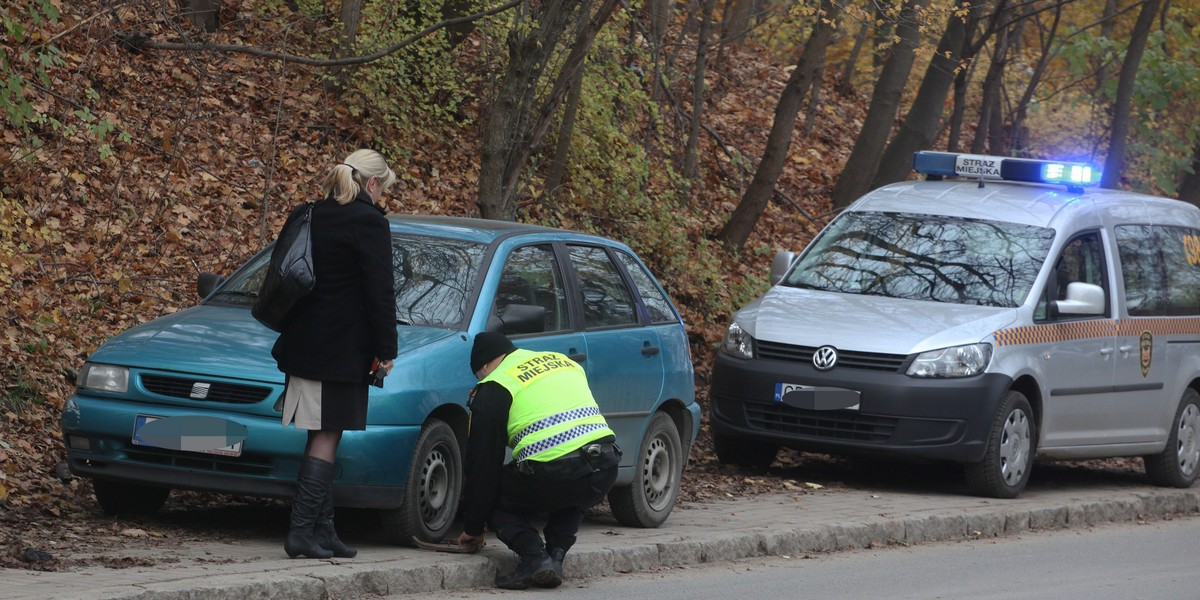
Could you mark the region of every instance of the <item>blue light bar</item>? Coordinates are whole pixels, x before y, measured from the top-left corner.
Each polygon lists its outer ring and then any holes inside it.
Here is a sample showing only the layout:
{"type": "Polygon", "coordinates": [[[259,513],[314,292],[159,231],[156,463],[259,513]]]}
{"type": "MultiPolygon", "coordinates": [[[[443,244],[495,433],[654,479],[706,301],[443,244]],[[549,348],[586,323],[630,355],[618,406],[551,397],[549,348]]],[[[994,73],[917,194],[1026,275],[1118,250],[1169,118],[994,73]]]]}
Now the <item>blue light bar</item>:
{"type": "Polygon", "coordinates": [[[1096,185],[1100,180],[1101,172],[1086,163],[1077,163],[931,151],[919,151],[913,155],[913,170],[919,173],[936,176],[958,176],[976,179],[988,179],[1042,183],[1064,184],[1071,188],[1096,185]]]}

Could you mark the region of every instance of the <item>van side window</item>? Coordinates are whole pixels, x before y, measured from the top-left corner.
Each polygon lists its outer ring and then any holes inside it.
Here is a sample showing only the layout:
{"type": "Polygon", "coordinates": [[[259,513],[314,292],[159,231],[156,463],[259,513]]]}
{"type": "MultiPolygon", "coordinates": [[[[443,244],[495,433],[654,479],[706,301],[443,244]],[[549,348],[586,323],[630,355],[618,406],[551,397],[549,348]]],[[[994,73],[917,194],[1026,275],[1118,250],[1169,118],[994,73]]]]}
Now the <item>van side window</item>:
{"type": "Polygon", "coordinates": [[[1130,316],[1172,316],[1200,314],[1200,231],[1188,228],[1171,226],[1127,225],[1115,227],[1119,257],[1121,261],[1127,310],[1130,316]]]}
{"type": "Polygon", "coordinates": [[[1104,289],[1106,298],[1108,289],[1104,275],[1105,271],[1103,244],[1098,232],[1090,232],[1081,235],[1067,243],[1055,263],[1055,271],[1048,284],[1048,288],[1037,308],[1035,318],[1041,320],[1047,318],[1047,300],[1065,300],[1069,283],[1080,282],[1096,285],[1104,289]]]}

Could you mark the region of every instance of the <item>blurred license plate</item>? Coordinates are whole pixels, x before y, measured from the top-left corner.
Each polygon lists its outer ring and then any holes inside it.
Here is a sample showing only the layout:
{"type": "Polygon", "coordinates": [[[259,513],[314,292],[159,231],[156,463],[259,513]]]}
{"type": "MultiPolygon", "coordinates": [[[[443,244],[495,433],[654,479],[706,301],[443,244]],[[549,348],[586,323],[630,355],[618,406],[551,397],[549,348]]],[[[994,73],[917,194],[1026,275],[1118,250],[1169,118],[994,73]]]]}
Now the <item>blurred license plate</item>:
{"type": "MultiPolygon", "coordinates": [[[[145,441],[139,436],[139,432],[142,426],[149,423],[160,419],[164,417],[145,415],[136,415],[132,439],[132,444],[153,447],[165,447],[145,441]]],[[[236,457],[241,456],[243,445],[243,441],[238,441],[237,443],[227,446],[219,448],[199,450],[182,450],[180,451],[208,454],[223,456],[236,457]]]]}
{"type": "Polygon", "coordinates": [[[857,391],[842,388],[822,387],[777,382],[773,401],[778,402],[797,408],[809,410],[859,410],[861,393],[857,391]]]}

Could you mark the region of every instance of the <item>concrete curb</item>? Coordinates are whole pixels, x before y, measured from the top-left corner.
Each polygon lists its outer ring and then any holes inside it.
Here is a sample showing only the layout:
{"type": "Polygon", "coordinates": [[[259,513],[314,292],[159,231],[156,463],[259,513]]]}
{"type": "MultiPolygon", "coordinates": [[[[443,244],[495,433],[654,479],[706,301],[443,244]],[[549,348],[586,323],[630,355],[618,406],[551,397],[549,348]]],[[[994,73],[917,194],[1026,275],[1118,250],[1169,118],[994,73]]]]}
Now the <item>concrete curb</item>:
{"type": "MultiPolygon", "coordinates": [[[[894,544],[906,545],[960,539],[1010,535],[1037,529],[1082,528],[1109,522],[1132,522],[1145,518],[1200,514],[1200,490],[1147,489],[1143,491],[1122,489],[1075,494],[1064,492],[1037,500],[1004,501],[892,494],[896,500],[869,493],[852,496],[856,517],[846,518],[847,511],[820,515],[790,498],[776,499],[776,504],[737,523],[737,512],[685,513],[679,518],[691,521],[691,529],[664,541],[638,540],[656,530],[635,530],[630,533],[585,531],[563,566],[567,579],[770,555],[783,556],[894,544]],[[810,526],[770,518],[772,513],[814,522],[810,526]],[[880,507],[901,510],[864,515],[880,507]],[[635,539],[624,540],[606,537],[603,533],[635,539]]],[[[495,574],[512,568],[516,558],[498,543],[478,555],[398,555],[372,562],[358,560],[346,562],[267,560],[261,565],[242,566],[240,573],[165,578],[119,589],[94,587],[89,591],[56,597],[92,600],[240,600],[245,598],[300,600],[349,599],[491,586],[495,574]]],[[[736,508],[761,501],[727,505],[736,508]]]]}

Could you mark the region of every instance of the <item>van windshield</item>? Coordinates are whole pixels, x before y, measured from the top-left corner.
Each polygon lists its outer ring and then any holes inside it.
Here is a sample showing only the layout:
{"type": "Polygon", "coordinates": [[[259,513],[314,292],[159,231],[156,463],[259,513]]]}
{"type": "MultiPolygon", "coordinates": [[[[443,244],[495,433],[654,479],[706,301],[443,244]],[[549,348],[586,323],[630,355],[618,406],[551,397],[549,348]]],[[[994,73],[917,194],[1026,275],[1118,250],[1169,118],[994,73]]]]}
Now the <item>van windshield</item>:
{"type": "Polygon", "coordinates": [[[1025,300],[1046,257],[1054,237],[1053,229],[1005,222],[906,213],[850,212],[837,218],[803,256],[784,281],[783,285],[837,292],[999,307],[1017,307],[1025,300]]]}

